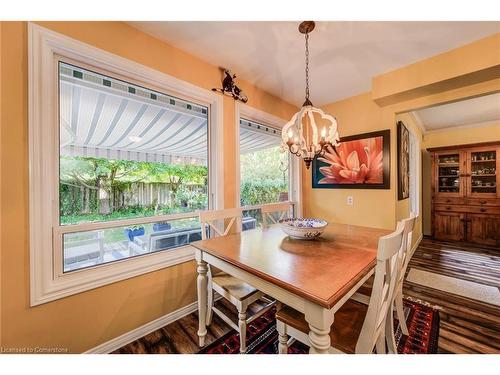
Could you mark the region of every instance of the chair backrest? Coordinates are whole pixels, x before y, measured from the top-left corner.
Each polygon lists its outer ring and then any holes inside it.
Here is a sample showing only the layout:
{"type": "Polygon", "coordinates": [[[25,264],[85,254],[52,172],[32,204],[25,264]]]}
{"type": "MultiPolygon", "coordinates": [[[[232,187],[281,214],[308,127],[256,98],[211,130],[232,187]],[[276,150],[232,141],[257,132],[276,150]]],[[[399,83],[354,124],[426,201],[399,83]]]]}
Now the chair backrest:
{"type": "Polygon", "coordinates": [[[219,236],[226,236],[234,226],[234,233],[240,233],[242,226],[242,210],[239,208],[231,208],[233,209],[228,209],[212,211],[203,211],[199,213],[200,224],[202,229],[201,232],[202,240],[207,239],[207,227],[219,236]]]}
{"type": "Polygon", "coordinates": [[[398,274],[398,283],[403,281],[407,266],[412,255],[412,234],[415,224],[416,216],[411,213],[409,218],[402,220],[403,230],[403,242],[400,253],[401,260],[400,261],[400,268],[398,274]]]}
{"type": "Polygon", "coordinates": [[[378,242],[377,259],[375,270],[375,276],[367,312],[356,346],[356,353],[372,353],[374,347],[380,335],[385,333],[385,323],[388,310],[392,309],[393,295],[398,275],[398,270],[401,264],[400,252],[403,245],[403,236],[404,224],[399,221],[396,230],[391,234],[381,237],[378,242]]]}
{"type": "Polygon", "coordinates": [[[263,222],[263,227],[265,228],[273,224],[277,224],[279,220],[290,217],[290,214],[292,206],[292,202],[280,202],[282,203],[266,204],[261,206],[261,211],[263,222]],[[272,214],[278,214],[276,217],[272,214]]]}

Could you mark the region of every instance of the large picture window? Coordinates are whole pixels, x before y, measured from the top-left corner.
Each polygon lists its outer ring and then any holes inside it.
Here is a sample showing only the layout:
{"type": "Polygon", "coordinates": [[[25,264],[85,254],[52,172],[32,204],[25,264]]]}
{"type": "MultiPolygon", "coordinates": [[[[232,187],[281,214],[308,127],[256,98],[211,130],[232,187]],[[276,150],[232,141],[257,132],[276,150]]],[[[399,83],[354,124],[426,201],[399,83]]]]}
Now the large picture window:
{"type": "Polygon", "coordinates": [[[29,114],[30,172],[30,269],[31,305],[36,305],[194,259],[194,249],[188,244],[202,237],[197,211],[222,208],[223,197],[222,170],[223,161],[222,98],[216,94],[155,70],[29,23],[29,114]]]}
{"type": "Polygon", "coordinates": [[[59,201],[60,225],[72,228],[63,235],[64,272],[80,269],[156,251],[171,249],[201,238],[200,225],[195,217],[171,221],[167,219],[169,215],[208,209],[208,108],[96,72],[63,62],[59,62],[59,130],[60,138],[59,201]],[[86,222],[110,222],[159,215],[167,215],[164,221],[157,223],[121,225],[112,228],[79,232],[86,222]]]}

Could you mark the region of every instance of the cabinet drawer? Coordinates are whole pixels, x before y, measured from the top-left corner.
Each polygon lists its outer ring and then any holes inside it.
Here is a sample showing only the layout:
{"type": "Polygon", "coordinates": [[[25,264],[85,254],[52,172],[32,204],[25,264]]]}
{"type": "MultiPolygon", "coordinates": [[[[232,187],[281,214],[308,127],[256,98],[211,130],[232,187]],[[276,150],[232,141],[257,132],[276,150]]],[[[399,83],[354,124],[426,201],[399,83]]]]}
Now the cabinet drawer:
{"type": "Polygon", "coordinates": [[[451,205],[441,204],[437,204],[433,207],[435,211],[454,212],[462,212],[464,213],[469,212],[468,208],[470,207],[463,205],[455,205],[449,204],[451,205]]]}
{"type": "Polygon", "coordinates": [[[472,206],[468,206],[467,208],[467,212],[471,213],[488,214],[500,214],[500,207],[490,207],[472,206]]]}
{"type": "Polygon", "coordinates": [[[490,198],[468,198],[467,200],[467,204],[469,205],[480,206],[500,206],[500,199],[490,198]]]}
{"type": "Polygon", "coordinates": [[[457,205],[446,205],[440,204],[434,206],[434,211],[448,212],[467,213],[490,214],[500,214],[500,207],[484,206],[479,206],[457,205]]]}
{"type": "Polygon", "coordinates": [[[466,202],[465,198],[453,197],[437,197],[437,196],[433,198],[433,202],[436,204],[451,204],[456,205],[465,204],[466,202]]]}

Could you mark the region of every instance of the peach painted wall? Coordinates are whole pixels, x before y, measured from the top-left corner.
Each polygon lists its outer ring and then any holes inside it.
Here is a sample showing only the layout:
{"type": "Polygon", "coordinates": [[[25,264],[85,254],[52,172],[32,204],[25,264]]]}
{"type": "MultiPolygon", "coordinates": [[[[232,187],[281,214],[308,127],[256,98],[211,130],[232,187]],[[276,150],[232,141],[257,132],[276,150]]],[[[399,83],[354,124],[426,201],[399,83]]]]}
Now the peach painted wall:
{"type": "MultiPolygon", "coordinates": [[[[395,204],[392,190],[344,189],[312,189],[312,177],[311,170],[304,170],[303,181],[305,216],[319,217],[329,221],[385,228],[392,228],[394,224],[394,218],[395,204]],[[354,204],[350,207],[346,203],[348,196],[352,196],[354,204]]],[[[323,106],[323,110],[335,116],[338,122],[340,135],[345,136],[385,129],[392,129],[392,122],[384,122],[382,109],[371,99],[371,93],[365,93],[354,97],[323,106]]],[[[394,153],[391,146],[391,155],[394,153]]]]}
{"type": "Polygon", "coordinates": [[[446,129],[433,131],[425,133],[424,138],[424,142],[425,148],[429,148],[454,145],[469,144],[485,142],[500,141],[500,123],[485,126],[461,128],[455,129],[446,129]]]}
{"type": "MultiPolygon", "coordinates": [[[[1,146],[0,150],[2,174],[1,189],[1,309],[1,345],[5,347],[62,347],[76,353],[85,351],[190,303],[195,301],[195,262],[185,263],[85,292],[32,308],[29,307],[29,248],[28,181],[27,26],[27,22],[0,22],[1,46],[1,146]]],[[[218,68],[120,22],[36,22],[42,26],[158,70],[207,89],[220,86],[220,73],[218,68]]],[[[234,116],[234,101],[229,98],[224,98],[224,152],[227,156],[224,166],[225,204],[229,208],[235,205],[235,184],[234,145],[235,133],[238,129],[234,116]]],[[[238,82],[250,98],[249,105],[286,119],[296,111],[296,107],[243,81],[238,82]]]]}
{"type": "Polygon", "coordinates": [[[399,102],[471,85],[476,83],[498,78],[500,71],[499,60],[500,32],[460,47],[380,75],[373,77],[372,82],[372,94],[375,101],[382,105],[394,104],[399,102]]]}

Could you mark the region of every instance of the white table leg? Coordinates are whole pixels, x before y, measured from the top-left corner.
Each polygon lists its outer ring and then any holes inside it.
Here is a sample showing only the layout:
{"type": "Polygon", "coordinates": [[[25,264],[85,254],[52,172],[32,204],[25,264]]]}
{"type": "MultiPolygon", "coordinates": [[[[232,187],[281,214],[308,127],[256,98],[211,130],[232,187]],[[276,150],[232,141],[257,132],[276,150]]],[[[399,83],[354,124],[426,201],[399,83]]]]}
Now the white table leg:
{"type": "Polygon", "coordinates": [[[197,281],[198,308],[199,324],[199,328],[197,333],[199,337],[199,345],[200,347],[204,346],[205,341],[205,337],[207,333],[206,324],[207,298],[208,295],[207,290],[207,273],[208,269],[207,264],[202,258],[202,252],[197,250],[196,254],[196,258],[198,266],[197,269],[198,274],[197,281]]]}
{"type": "Polygon", "coordinates": [[[247,307],[243,306],[238,308],[238,324],[240,339],[240,353],[246,353],[246,336],[247,322],[246,324],[247,315],[246,311],[247,307]]]}
{"type": "Polygon", "coordinates": [[[310,347],[309,354],[328,354],[328,350],[331,344],[330,339],[329,333],[331,328],[325,329],[321,329],[317,328],[310,324],[309,325],[310,330],[309,333],[309,340],[311,345],[310,347]]]}
{"type": "Polygon", "coordinates": [[[277,327],[279,344],[278,349],[278,353],[281,354],[287,354],[288,352],[288,336],[286,333],[285,325],[282,321],[278,320],[277,321],[277,327]]]}
{"type": "Polygon", "coordinates": [[[317,305],[307,304],[305,307],[305,318],[309,325],[309,335],[310,347],[309,354],[328,354],[331,343],[329,334],[334,318],[333,312],[317,305]]]}

